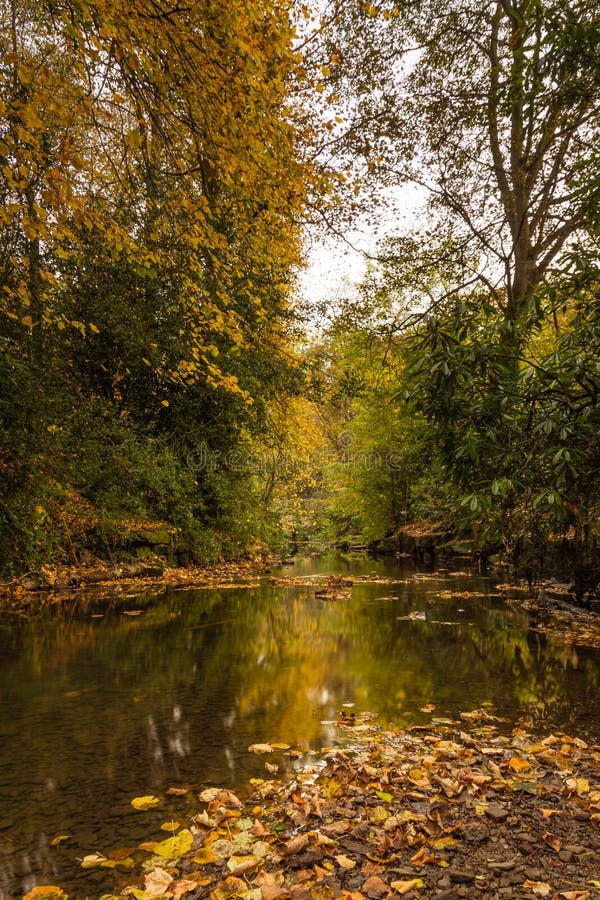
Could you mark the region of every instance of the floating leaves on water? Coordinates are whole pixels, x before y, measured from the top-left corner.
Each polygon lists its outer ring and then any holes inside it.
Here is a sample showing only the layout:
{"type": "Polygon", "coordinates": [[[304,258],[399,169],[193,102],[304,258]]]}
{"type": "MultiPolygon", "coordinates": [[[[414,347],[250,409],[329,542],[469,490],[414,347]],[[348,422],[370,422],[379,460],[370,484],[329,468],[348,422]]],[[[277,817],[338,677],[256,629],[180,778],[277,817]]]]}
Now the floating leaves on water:
{"type": "Polygon", "coordinates": [[[81,868],[90,868],[94,867],[101,866],[106,862],[109,862],[108,858],[102,854],[98,853],[89,854],[84,856],[81,862],[81,868]]]}
{"type": "Polygon", "coordinates": [[[133,858],[127,856],[120,858],[108,858],[100,853],[92,853],[83,857],[81,864],[81,868],[93,868],[100,867],[109,869],[119,867],[132,868],[134,864],[133,858]]]}
{"type": "Polygon", "coordinates": [[[268,743],[257,743],[249,746],[247,751],[259,754],[265,754],[273,752],[273,746],[268,743]]]}
{"type": "Polygon", "coordinates": [[[168,821],[161,824],[160,827],[161,830],[169,832],[174,833],[181,827],[180,823],[175,821],[168,821]]]}
{"type": "Polygon", "coordinates": [[[433,704],[430,703],[420,708],[420,711],[424,713],[429,713],[433,712],[436,708],[437,707],[433,704]]]}
{"type": "Polygon", "coordinates": [[[165,792],[169,795],[178,796],[185,796],[190,790],[186,788],[181,788],[171,787],[165,792]]]}
{"type": "Polygon", "coordinates": [[[60,888],[56,886],[50,886],[40,885],[35,887],[23,897],[23,900],[68,900],[68,895],[60,888]]]}
{"type": "Polygon", "coordinates": [[[131,802],[131,806],[138,810],[147,810],[157,806],[161,803],[160,798],[152,795],[143,796],[134,798],[131,802]]]}
{"type": "Polygon", "coordinates": [[[61,843],[72,838],[72,835],[68,834],[62,834],[57,836],[50,841],[50,846],[54,846],[59,847],[61,843]]]}

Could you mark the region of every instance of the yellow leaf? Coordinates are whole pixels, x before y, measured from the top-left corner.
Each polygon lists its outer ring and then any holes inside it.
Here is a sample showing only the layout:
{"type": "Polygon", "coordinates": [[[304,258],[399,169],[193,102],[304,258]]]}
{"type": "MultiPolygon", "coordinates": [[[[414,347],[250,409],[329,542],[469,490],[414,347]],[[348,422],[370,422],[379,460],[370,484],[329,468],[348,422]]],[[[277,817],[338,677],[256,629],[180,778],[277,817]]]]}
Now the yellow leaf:
{"type": "Polygon", "coordinates": [[[175,833],[180,826],[180,823],[173,821],[168,821],[170,822],[165,822],[161,824],[160,829],[168,832],[175,833]]]}
{"type": "Polygon", "coordinates": [[[213,851],[209,848],[200,848],[193,858],[194,862],[200,865],[206,865],[217,862],[218,858],[213,851]]]}
{"type": "Polygon", "coordinates": [[[457,844],[457,840],[449,836],[445,836],[435,839],[430,839],[429,844],[436,849],[441,850],[446,848],[457,844]]]}
{"type": "Polygon", "coordinates": [[[162,400],[160,404],[164,407],[169,407],[170,404],[168,400],[162,400]]]}
{"type": "Polygon", "coordinates": [[[93,323],[89,322],[88,325],[89,329],[94,333],[99,333],[99,328],[93,323]]]}
{"type": "Polygon", "coordinates": [[[81,864],[81,868],[91,868],[101,866],[109,860],[103,854],[97,853],[92,853],[94,854],[89,854],[83,857],[81,864]]]}
{"type": "Polygon", "coordinates": [[[566,784],[569,789],[576,791],[578,795],[582,795],[586,793],[589,793],[590,789],[589,781],[585,778],[581,777],[575,777],[567,779],[566,784]]]}
{"type": "Polygon", "coordinates": [[[50,846],[59,846],[63,842],[71,838],[73,836],[69,834],[62,834],[57,836],[50,841],[50,846]]]}
{"type": "Polygon", "coordinates": [[[404,894],[414,889],[423,887],[423,882],[421,878],[417,878],[405,881],[395,881],[391,883],[391,887],[399,894],[404,894]]]}
{"type": "Polygon", "coordinates": [[[188,829],[183,829],[176,835],[157,844],[154,849],[155,853],[162,856],[172,858],[178,858],[191,849],[193,842],[193,837],[191,833],[188,829]]]}
{"type": "Polygon", "coordinates": [[[32,326],[33,328],[33,321],[31,316],[28,315],[21,318],[21,323],[27,327],[31,328],[32,326]]]}
{"type": "Polygon", "coordinates": [[[131,801],[131,805],[138,810],[145,810],[150,809],[160,804],[161,802],[160,798],[150,795],[135,798],[131,801]]]}
{"type": "Polygon", "coordinates": [[[273,747],[267,743],[261,744],[253,744],[248,747],[248,751],[258,754],[264,754],[273,752],[273,747]]]}
{"type": "Polygon", "coordinates": [[[39,885],[34,888],[23,897],[23,900],[68,900],[68,895],[64,893],[61,888],[54,886],[49,886],[39,885]]]}
{"type": "Polygon", "coordinates": [[[513,772],[518,773],[522,773],[531,771],[532,767],[530,763],[526,760],[518,757],[514,757],[509,760],[509,766],[513,772]]]}

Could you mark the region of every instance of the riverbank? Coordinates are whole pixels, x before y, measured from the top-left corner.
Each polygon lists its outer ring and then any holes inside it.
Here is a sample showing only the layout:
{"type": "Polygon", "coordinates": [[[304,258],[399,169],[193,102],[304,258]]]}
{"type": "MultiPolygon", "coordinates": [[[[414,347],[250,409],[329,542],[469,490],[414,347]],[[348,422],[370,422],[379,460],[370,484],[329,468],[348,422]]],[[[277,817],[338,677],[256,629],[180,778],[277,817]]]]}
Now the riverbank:
{"type": "Polygon", "coordinates": [[[281,561],[267,555],[224,561],[204,566],[169,567],[160,558],[115,565],[99,561],[73,566],[47,566],[0,584],[0,604],[22,606],[35,601],[53,603],[83,594],[96,597],[108,596],[125,587],[136,593],[173,586],[230,586],[266,572],[270,565],[281,561]]]}
{"type": "MultiPolygon", "coordinates": [[[[386,900],[398,896],[451,899],[465,897],[499,898],[546,897],[582,900],[600,896],[600,747],[560,734],[536,737],[518,726],[504,734],[507,725],[483,709],[461,714],[457,721],[432,721],[432,725],[403,731],[378,728],[370,715],[343,714],[337,724],[340,737],[347,740],[347,747],[324,750],[317,764],[292,769],[280,779],[277,772],[297,754],[281,745],[256,744],[248,750],[265,756],[265,779],[253,779],[250,796],[243,802],[229,790],[208,787],[199,794],[199,811],[186,824],[171,823],[171,836],[151,836],[137,848],[91,854],[82,860],[83,868],[111,868],[114,874],[114,893],[101,895],[103,899],[227,900],[236,896],[250,900],[386,900]]],[[[140,809],[164,802],[160,796],[134,799],[140,809]]],[[[38,890],[27,895],[27,900],[55,896],[38,890]]]]}

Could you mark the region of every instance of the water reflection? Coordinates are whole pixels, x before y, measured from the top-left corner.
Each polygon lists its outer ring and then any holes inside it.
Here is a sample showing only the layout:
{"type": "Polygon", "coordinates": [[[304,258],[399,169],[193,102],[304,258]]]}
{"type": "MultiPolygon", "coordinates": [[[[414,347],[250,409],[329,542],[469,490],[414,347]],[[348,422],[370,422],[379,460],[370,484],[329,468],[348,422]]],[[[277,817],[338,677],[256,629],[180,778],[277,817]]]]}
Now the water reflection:
{"type": "Polygon", "coordinates": [[[282,741],[308,750],[335,742],[336,730],[330,725],[345,702],[379,713],[384,720],[423,723],[430,719],[420,708],[434,703],[436,716],[452,716],[490,701],[500,715],[528,715],[545,730],[557,728],[600,736],[600,721],[596,702],[600,672],[598,652],[561,644],[529,629],[528,616],[507,608],[489,580],[446,575],[435,579],[414,579],[412,571],[383,562],[322,559],[299,562],[295,574],[308,575],[338,571],[396,575],[398,583],[357,583],[349,600],[332,604],[316,599],[311,585],[171,592],[160,598],[116,598],[110,605],[86,607],[68,623],[51,617],[0,629],[0,900],[21,896],[37,883],[57,881],[78,897],[111,891],[114,873],[79,869],[76,857],[123,842],[133,846],[170,817],[177,818],[193,800],[162,794],[170,787],[224,784],[236,788],[264,772],[264,761],[246,752],[251,742],[282,741]],[[161,807],[143,814],[131,810],[130,799],[146,792],[165,796],[161,807]],[[51,843],[58,835],[73,835],[56,846],[51,843]],[[460,597],[439,596],[444,590],[462,592],[460,597]]]}

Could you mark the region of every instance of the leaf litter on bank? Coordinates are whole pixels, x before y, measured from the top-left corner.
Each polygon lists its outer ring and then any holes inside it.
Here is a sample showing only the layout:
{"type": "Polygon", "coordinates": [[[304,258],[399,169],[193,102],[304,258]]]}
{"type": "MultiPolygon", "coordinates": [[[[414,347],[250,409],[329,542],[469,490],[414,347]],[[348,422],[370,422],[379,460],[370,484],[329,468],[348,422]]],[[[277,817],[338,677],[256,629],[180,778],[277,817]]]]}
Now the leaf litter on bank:
{"type": "MultiPolygon", "coordinates": [[[[254,792],[245,804],[229,789],[208,788],[199,795],[205,807],[171,838],[143,843],[134,855],[137,878],[114,867],[115,891],[103,899],[230,900],[388,900],[398,895],[416,897],[547,897],[581,900],[598,896],[600,801],[600,748],[562,734],[537,737],[516,726],[510,735],[500,735],[491,715],[478,709],[454,722],[411,731],[385,730],[358,716],[355,723],[337,722],[350,741],[346,749],[329,749],[319,762],[276,780],[252,779],[254,792]]],[[[107,858],[98,853],[96,865],[106,867],[107,858]]]]}

